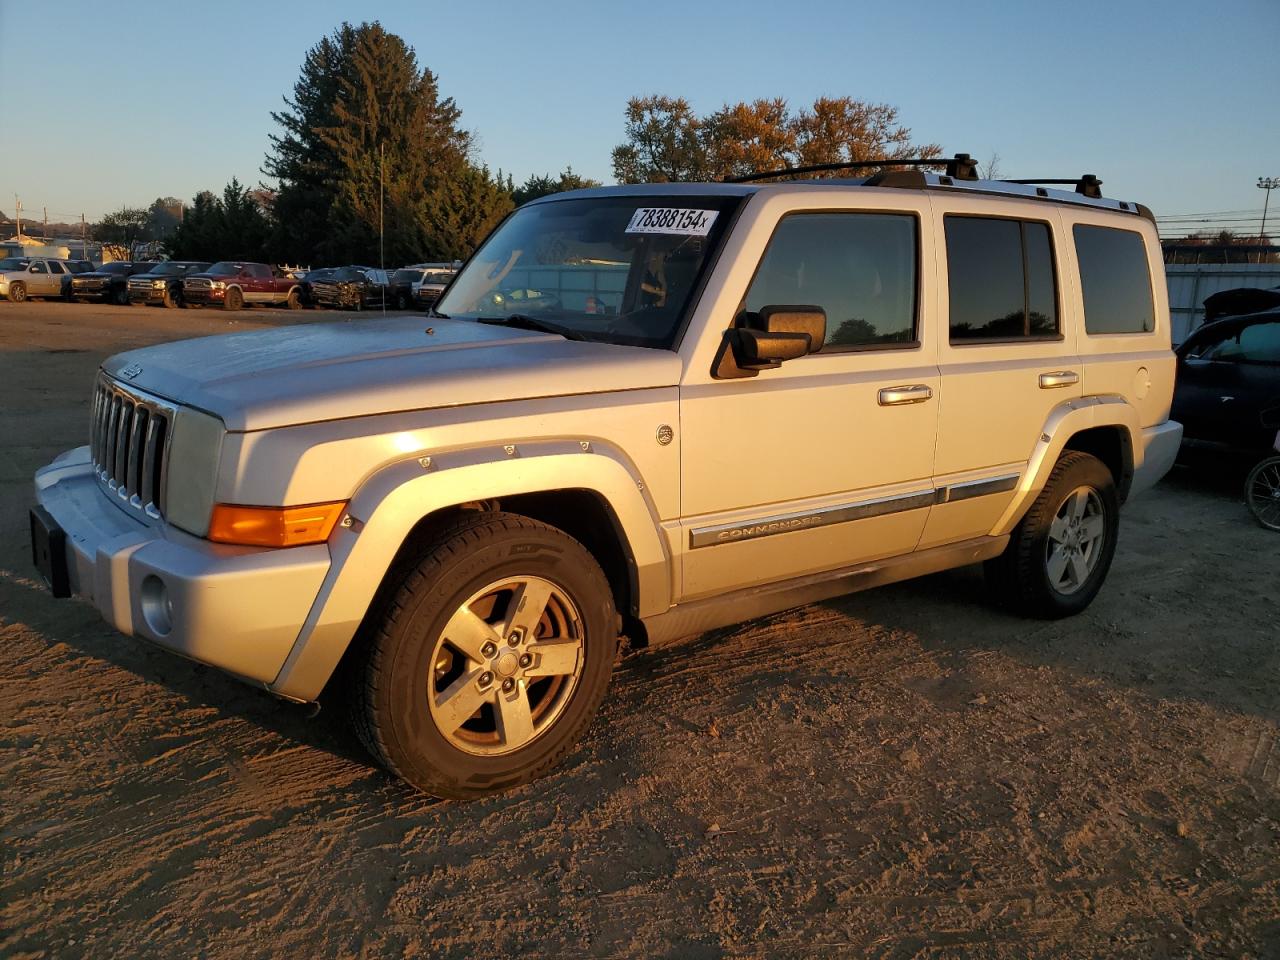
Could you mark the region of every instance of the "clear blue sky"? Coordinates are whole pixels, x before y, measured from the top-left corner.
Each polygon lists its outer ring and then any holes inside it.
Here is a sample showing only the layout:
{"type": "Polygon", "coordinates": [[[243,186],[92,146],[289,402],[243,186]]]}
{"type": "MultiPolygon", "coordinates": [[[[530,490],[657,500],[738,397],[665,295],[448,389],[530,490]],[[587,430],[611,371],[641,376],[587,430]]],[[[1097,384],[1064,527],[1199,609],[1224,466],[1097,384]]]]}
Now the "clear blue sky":
{"type": "Polygon", "coordinates": [[[407,40],[463,110],[463,125],[475,132],[479,159],[520,179],[566,166],[610,183],[610,149],[620,140],[627,97],[657,92],[688,97],[701,112],[726,102],[780,94],[799,107],[819,95],[847,95],[895,104],[917,139],[984,158],[998,151],[1005,176],[1064,176],[1093,171],[1104,179],[1106,194],[1145,202],[1160,214],[1261,208],[1258,175],[1280,175],[1280,0],[1076,3],[1041,7],[1034,2],[708,2],[657,0],[634,2],[378,2],[108,2],[0,0],[0,208],[12,217],[15,191],[29,216],[48,206],[51,220],[102,213],[169,194],[189,200],[198,189],[219,188],[233,176],[256,185],[272,125],[269,115],[296,80],[305,50],[342,21],[378,20],[407,40]]]}

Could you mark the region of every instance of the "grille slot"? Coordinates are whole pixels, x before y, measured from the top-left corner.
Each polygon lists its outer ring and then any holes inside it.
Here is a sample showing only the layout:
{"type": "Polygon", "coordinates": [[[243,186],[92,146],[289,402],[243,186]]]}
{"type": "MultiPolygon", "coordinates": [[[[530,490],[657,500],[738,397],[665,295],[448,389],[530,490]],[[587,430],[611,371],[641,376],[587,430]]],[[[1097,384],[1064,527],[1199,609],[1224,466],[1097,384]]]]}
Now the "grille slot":
{"type": "Polygon", "coordinates": [[[163,514],[168,445],[175,408],[157,398],[126,388],[104,376],[97,383],[91,407],[90,443],[93,466],[99,482],[112,494],[128,505],[158,520],[163,514]]]}

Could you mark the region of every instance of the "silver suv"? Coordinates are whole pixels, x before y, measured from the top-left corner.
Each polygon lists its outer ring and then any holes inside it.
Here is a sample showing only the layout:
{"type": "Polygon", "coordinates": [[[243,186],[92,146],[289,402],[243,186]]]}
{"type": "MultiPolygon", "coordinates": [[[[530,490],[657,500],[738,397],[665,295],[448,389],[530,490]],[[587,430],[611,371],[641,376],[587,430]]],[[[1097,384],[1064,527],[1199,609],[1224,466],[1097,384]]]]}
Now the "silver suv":
{"type": "Polygon", "coordinates": [[[1160,246],[1149,210],[1103,197],[1086,177],[1075,192],[978,179],[958,160],[946,175],[896,171],[859,179],[609,187],[561,194],[523,206],[497,228],[456,278],[432,316],[227,335],[150,347],[107,359],[93,388],[91,441],[38,472],[31,533],[38,564],[56,594],[86,596],[116,628],[228,671],[291,701],[314,701],[332,680],[349,686],[363,742],[395,773],[439,797],[473,798],[530,780],[562,758],[586,729],[603,698],[622,634],[641,647],[850,591],[980,562],[1000,597],[1027,616],[1059,617],[1083,610],[1102,587],[1116,546],[1120,504],[1167,472],[1182,429],[1168,420],[1174,368],[1160,246]]]}
{"type": "Polygon", "coordinates": [[[53,258],[33,257],[8,257],[0,260],[0,296],[10,301],[20,303],[32,297],[51,298],[65,296],[65,288],[73,271],[67,261],[53,258]]]}

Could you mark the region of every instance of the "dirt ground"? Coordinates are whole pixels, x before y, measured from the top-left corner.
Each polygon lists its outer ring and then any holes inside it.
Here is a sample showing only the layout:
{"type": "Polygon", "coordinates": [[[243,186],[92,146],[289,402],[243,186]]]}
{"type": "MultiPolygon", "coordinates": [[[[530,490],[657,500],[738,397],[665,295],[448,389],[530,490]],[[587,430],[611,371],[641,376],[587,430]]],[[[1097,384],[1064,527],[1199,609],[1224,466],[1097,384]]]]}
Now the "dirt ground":
{"type": "Polygon", "coordinates": [[[316,716],[109,629],[86,604],[51,600],[30,569],[26,513],[33,470],[84,439],[91,374],[105,355],[142,343],[332,315],[197,311],[0,302],[0,955],[7,957],[726,957],[1280,957],[1280,537],[1251,524],[1232,482],[1180,471],[1125,511],[1116,563],[1101,596],[1083,616],[1057,623],[1022,622],[983,603],[980,576],[967,569],[805,608],[625,658],[586,741],[549,777],[506,796],[466,805],[429,800],[373,767],[332,709],[316,716]]]}

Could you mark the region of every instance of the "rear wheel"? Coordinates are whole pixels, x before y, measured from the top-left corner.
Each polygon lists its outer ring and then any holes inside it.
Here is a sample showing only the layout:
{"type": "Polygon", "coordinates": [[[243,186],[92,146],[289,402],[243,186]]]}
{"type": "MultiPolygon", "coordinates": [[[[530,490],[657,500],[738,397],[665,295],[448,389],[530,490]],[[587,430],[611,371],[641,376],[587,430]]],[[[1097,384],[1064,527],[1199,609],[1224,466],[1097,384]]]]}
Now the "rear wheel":
{"type": "Polygon", "coordinates": [[[1280,455],[1263,459],[1250,471],[1245,484],[1245,494],[1247,506],[1258,523],[1267,529],[1280,531],[1280,455]]]}
{"type": "Polygon", "coordinates": [[[401,310],[407,310],[409,307],[409,298],[407,294],[403,292],[399,292],[396,297],[396,309],[401,310]]]}
{"type": "Polygon", "coordinates": [[[21,303],[27,301],[27,292],[24,284],[20,282],[15,282],[10,284],[8,298],[13,302],[21,303]]]}
{"type": "Polygon", "coordinates": [[[605,693],[617,648],[618,622],[607,580],[592,555],[578,542],[559,530],[514,514],[483,513],[447,528],[403,579],[382,610],[365,627],[371,634],[355,677],[354,720],[362,741],[390,770],[431,795],[467,800],[509,789],[543,774],[568,752],[588,727],[605,693]]]}
{"type": "Polygon", "coordinates": [[[289,292],[285,304],[286,308],[290,310],[298,310],[302,308],[301,298],[297,288],[292,288],[289,292]]]}
{"type": "Polygon", "coordinates": [[[998,600],[1026,615],[1050,620],[1072,615],[1084,610],[1098,593],[1109,570],[1117,543],[1119,502],[1110,470],[1092,455],[1067,450],[1058,461],[1042,491],[1014,531],[1003,555],[985,563],[986,580],[998,600]]]}
{"type": "Polygon", "coordinates": [[[131,302],[128,294],[127,287],[121,287],[112,291],[109,295],[109,299],[118,306],[129,306],[131,302]]]}
{"type": "Polygon", "coordinates": [[[240,290],[236,288],[231,288],[226,291],[223,303],[223,309],[230,311],[239,311],[243,306],[243,296],[240,290]]]}

